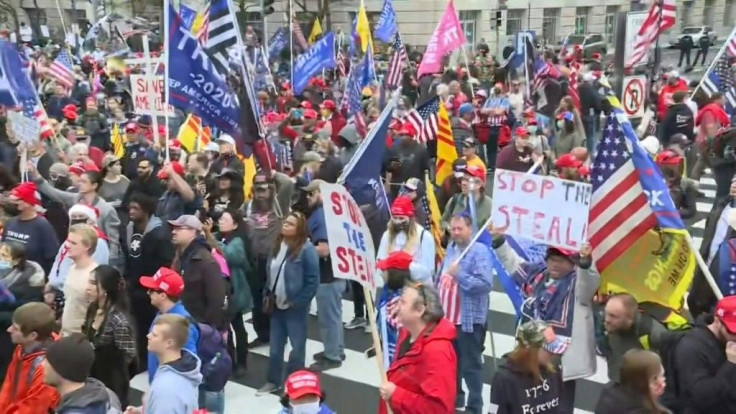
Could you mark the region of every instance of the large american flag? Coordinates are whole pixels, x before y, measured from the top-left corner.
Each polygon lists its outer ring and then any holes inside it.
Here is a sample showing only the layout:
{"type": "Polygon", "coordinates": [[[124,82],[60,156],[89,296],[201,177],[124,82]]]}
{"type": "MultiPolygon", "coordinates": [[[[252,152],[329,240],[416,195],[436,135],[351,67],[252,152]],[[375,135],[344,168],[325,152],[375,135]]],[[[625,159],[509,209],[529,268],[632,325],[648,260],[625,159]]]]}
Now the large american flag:
{"type": "Polygon", "coordinates": [[[728,39],[724,45],[728,53],[722,53],[719,59],[705,75],[703,79],[702,86],[703,90],[710,96],[716,92],[721,92],[726,99],[725,110],[732,115],[736,112],[736,82],[734,82],[734,73],[729,62],[736,53],[736,35],[728,39]]]}
{"type": "Polygon", "coordinates": [[[343,52],[342,47],[338,47],[337,56],[336,58],[337,62],[338,74],[340,77],[344,77],[347,75],[346,64],[346,57],[344,53],[343,52]]]}
{"type": "Polygon", "coordinates": [[[48,120],[47,114],[41,105],[37,101],[35,98],[31,98],[24,101],[22,107],[23,115],[28,118],[38,120],[40,129],[39,130],[40,137],[43,139],[51,137],[54,132],[48,120]]]}
{"type": "Polygon", "coordinates": [[[591,179],[593,187],[592,201],[589,218],[589,238],[598,270],[602,272],[646,233],[658,223],[654,210],[650,206],[639,179],[639,174],[632,159],[632,145],[638,145],[626,137],[621,122],[615,114],[611,114],[607,120],[594,162],[591,167],[591,179]]]}
{"type": "Polygon", "coordinates": [[[632,67],[640,63],[654,44],[659,35],[665,30],[675,25],[676,13],[676,7],[675,0],[655,0],[652,5],[646,18],[638,32],[634,45],[634,49],[626,64],[627,67],[632,67]]]}
{"type": "Polygon", "coordinates": [[[534,103],[533,98],[536,91],[544,91],[550,78],[558,79],[561,75],[560,70],[553,64],[545,60],[542,56],[538,56],[534,63],[533,69],[534,71],[534,76],[530,90],[531,94],[527,98],[526,106],[532,106],[534,103]]]}
{"type": "Polygon", "coordinates": [[[403,117],[402,122],[408,122],[412,124],[418,133],[416,138],[418,142],[425,142],[436,139],[437,133],[437,118],[440,102],[439,96],[435,96],[435,97],[413,109],[403,117]]]}
{"type": "Polygon", "coordinates": [[[206,45],[208,40],[209,32],[209,23],[210,7],[211,3],[208,1],[202,13],[202,21],[201,25],[199,29],[199,33],[196,34],[199,41],[201,45],[206,45]]]}
{"type": "Polygon", "coordinates": [[[360,80],[362,71],[361,65],[357,64],[351,68],[347,84],[347,88],[344,102],[347,107],[347,115],[353,117],[357,132],[364,137],[368,129],[367,128],[363,112],[360,80]]]}
{"type": "Polygon", "coordinates": [[[298,44],[305,52],[309,47],[300,25],[295,16],[292,15],[292,19],[291,28],[293,34],[294,40],[296,40],[298,44]]]}
{"type": "Polygon", "coordinates": [[[568,94],[572,99],[575,107],[580,111],[581,109],[581,103],[578,88],[578,77],[579,65],[575,61],[570,67],[570,71],[568,83],[568,94]]]}
{"type": "Polygon", "coordinates": [[[56,81],[58,83],[69,89],[74,85],[74,81],[72,61],[71,57],[67,49],[62,49],[55,60],[51,65],[49,69],[49,73],[56,81]]]}
{"type": "Polygon", "coordinates": [[[403,66],[406,61],[408,61],[408,57],[405,46],[401,40],[398,30],[395,35],[395,40],[393,45],[394,49],[394,52],[388,63],[388,70],[386,80],[386,86],[390,89],[396,89],[400,85],[403,72],[403,66]]]}

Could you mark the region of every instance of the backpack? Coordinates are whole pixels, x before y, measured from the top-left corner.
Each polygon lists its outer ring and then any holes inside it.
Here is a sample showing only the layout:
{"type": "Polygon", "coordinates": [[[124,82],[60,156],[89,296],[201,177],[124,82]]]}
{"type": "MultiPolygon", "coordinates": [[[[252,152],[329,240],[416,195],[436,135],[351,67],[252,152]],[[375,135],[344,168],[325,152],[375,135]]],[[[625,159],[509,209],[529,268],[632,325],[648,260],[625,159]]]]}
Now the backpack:
{"type": "Polygon", "coordinates": [[[232,372],[232,359],[227,349],[227,334],[224,334],[210,325],[205,323],[199,323],[190,316],[189,321],[196,326],[199,333],[199,337],[197,343],[197,355],[201,361],[201,372],[203,376],[202,387],[209,392],[219,392],[223,390],[232,372]]]}

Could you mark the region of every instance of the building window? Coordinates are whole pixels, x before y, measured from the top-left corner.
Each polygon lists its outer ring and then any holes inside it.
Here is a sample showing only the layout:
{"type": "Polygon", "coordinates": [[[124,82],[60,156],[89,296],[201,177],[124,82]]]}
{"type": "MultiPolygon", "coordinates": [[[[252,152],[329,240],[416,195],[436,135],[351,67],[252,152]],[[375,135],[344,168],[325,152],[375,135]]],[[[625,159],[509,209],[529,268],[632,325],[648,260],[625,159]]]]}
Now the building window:
{"type": "Polygon", "coordinates": [[[605,23],[605,32],[606,42],[610,44],[614,42],[615,37],[616,25],[616,19],[619,8],[618,6],[608,6],[606,10],[605,23]]]}
{"type": "Polygon", "coordinates": [[[469,43],[471,50],[474,50],[475,45],[476,33],[476,21],[478,16],[480,12],[473,10],[460,10],[459,13],[459,19],[466,37],[468,43],[469,43]]]}
{"type": "Polygon", "coordinates": [[[559,19],[560,15],[560,8],[545,8],[543,13],[542,30],[542,36],[548,44],[556,44],[558,40],[557,31],[557,23],[559,19]]]}
{"type": "Polygon", "coordinates": [[[507,11],[506,28],[506,35],[512,36],[519,32],[523,30],[524,12],[526,11],[523,9],[513,9],[507,11]]]}
{"type": "Polygon", "coordinates": [[[712,0],[705,0],[704,4],[703,13],[703,24],[706,25],[710,25],[713,23],[714,1],[712,0]]]}
{"type": "Polygon", "coordinates": [[[681,15],[681,30],[685,28],[686,27],[690,26],[690,15],[692,12],[692,2],[684,2],[683,5],[682,9],[682,13],[681,14],[679,10],[676,14],[681,15]]]}
{"type": "Polygon", "coordinates": [[[588,16],[590,11],[590,7],[576,7],[575,26],[575,34],[586,34],[587,32],[588,20],[588,16]]]}
{"type": "Polygon", "coordinates": [[[734,6],[735,0],[726,0],[724,9],[723,20],[724,25],[726,26],[730,25],[733,20],[734,16],[733,17],[734,11],[734,6]]]}
{"type": "MultiPolygon", "coordinates": [[[[39,25],[47,25],[47,19],[46,10],[41,8],[35,9],[37,8],[23,8],[28,17],[30,22],[36,23],[39,25]]],[[[33,27],[33,24],[30,25],[33,27]]]]}

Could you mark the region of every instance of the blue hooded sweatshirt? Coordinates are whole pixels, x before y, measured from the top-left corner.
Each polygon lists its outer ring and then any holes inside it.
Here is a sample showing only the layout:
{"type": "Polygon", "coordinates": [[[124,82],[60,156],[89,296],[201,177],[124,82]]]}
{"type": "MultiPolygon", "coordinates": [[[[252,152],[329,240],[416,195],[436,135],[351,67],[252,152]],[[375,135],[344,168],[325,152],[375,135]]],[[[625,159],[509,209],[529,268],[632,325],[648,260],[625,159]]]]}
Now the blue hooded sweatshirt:
{"type": "MultiPolygon", "coordinates": [[[[183,349],[191,352],[192,354],[197,355],[197,345],[199,337],[199,331],[196,325],[190,323],[190,329],[187,341],[183,349]]],[[[152,383],[159,364],[158,363],[158,359],[155,354],[148,352],[148,369],[149,383],[152,383]]],[[[176,314],[184,316],[191,320],[191,317],[188,311],[186,310],[181,302],[177,302],[172,308],[168,310],[167,314],[176,314]]],[[[149,333],[152,331],[153,323],[149,329],[149,333]]],[[[158,317],[161,313],[157,312],[156,317],[158,317]]]]}
{"type": "Polygon", "coordinates": [[[199,386],[202,380],[202,375],[200,371],[200,360],[192,353],[186,350],[182,350],[182,357],[175,361],[159,366],[150,385],[150,389],[146,395],[145,408],[146,414],[192,414],[198,407],[199,386]]]}
{"type": "MultiPolygon", "coordinates": [[[[318,414],[336,414],[335,412],[324,403],[322,403],[320,407],[320,412],[319,410],[318,414]]],[[[291,408],[289,408],[285,407],[281,409],[278,414],[292,414],[292,412],[291,408]]]]}

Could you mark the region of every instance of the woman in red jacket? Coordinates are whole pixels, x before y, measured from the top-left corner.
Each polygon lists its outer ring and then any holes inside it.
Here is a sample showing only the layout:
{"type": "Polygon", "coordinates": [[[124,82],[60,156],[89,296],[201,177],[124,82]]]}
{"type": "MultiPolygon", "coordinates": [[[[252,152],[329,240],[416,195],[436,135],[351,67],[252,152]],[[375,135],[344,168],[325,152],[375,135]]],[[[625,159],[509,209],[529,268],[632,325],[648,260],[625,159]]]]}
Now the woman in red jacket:
{"type": "Polygon", "coordinates": [[[398,319],[402,327],[396,347],[396,356],[387,373],[388,380],[378,388],[383,401],[379,405],[379,414],[387,414],[386,404],[389,404],[394,414],[450,414],[455,412],[456,384],[456,356],[452,342],[456,335],[455,328],[444,316],[437,292],[432,287],[419,284],[413,284],[406,287],[399,301],[398,319]]]}

